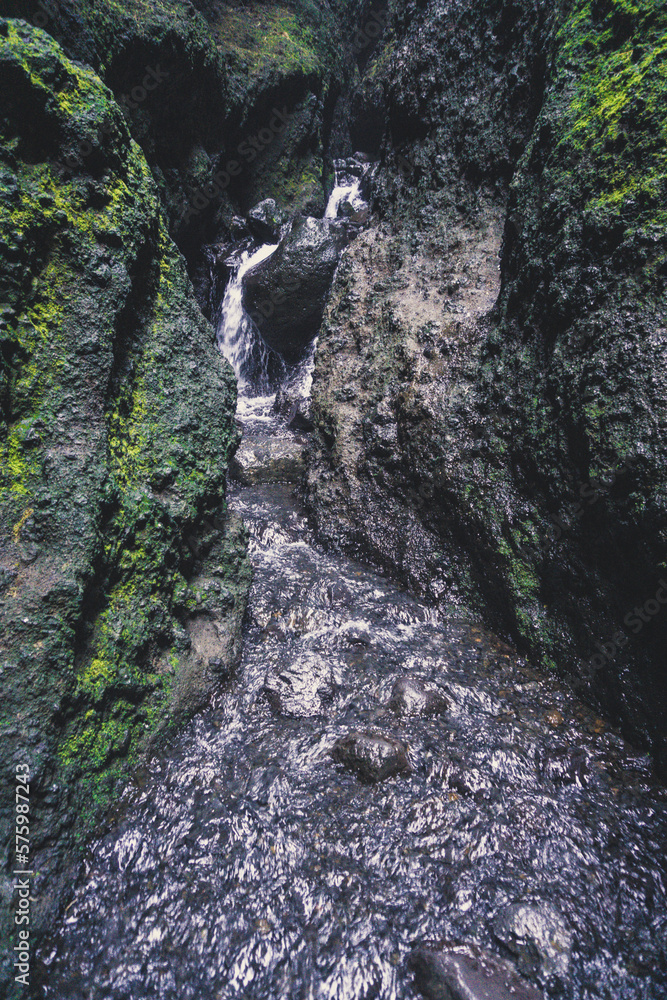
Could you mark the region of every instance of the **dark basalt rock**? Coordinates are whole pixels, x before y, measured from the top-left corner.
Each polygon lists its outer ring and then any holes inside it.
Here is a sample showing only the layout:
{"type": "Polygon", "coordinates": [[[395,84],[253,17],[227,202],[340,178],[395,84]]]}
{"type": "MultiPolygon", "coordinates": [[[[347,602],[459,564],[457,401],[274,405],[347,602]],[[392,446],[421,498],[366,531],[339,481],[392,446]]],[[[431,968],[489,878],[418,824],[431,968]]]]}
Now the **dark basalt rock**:
{"type": "Polygon", "coordinates": [[[282,241],[277,251],[247,274],[245,281],[245,297],[246,307],[269,347],[289,357],[298,356],[317,333],[334,272],[346,239],[343,226],[335,221],[307,217],[296,220],[290,232],[282,241]]]}
{"type": "Polygon", "coordinates": [[[354,732],[337,741],[331,751],[332,758],[356,773],[362,781],[369,783],[381,782],[388,778],[411,770],[405,746],[395,739],[378,733],[354,732]]]}
{"type": "Polygon", "coordinates": [[[427,1000],[544,1000],[542,992],[520,977],[513,966],[508,962],[474,945],[426,945],[416,949],[410,956],[410,965],[415,973],[415,985],[427,1000]]]}
{"type": "Polygon", "coordinates": [[[420,679],[407,677],[398,679],[394,684],[388,706],[399,715],[430,716],[443,713],[449,708],[449,703],[440,690],[420,679]]]}
{"type": "Polygon", "coordinates": [[[274,199],[265,199],[248,212],[247,221],[248,228],[256,239],[261,243],[274,243],[278,241],[281,229],[288,220],[286,213],[279,209],[274,199]]]}
{"type": "Polygon", "coordinates": [[[310,398],[301,398],[294,403],[287,417],[287,426],[294,430],[309,432],[313,430],[314,424],[314,417],[310,398]]]}
{"type": "Polygon", "coordinates": [[[649,0],[619,16],[616,4],[527,0],[442,5],[428,0],[396,17],[373,78],[386,108],[385,152],[375,177],[372,227],[351,245],[337,269],[318,343],[312,391],[316,421],[309,471],[309,502],[321,537],[338,549],[361,552],[437,603],[483,607],[486,620],[545,668],[568,674],[589,703],[621,723],[626,735],[653,749],[657,768],[664,774],[667,731],[666,615],[660,611],[667,546],[667,438],[655,430],[667,423],[665,364],[665,204],[664,107],[667,83],[658,69],[667,22],[665,3],[649,0]],[[652,70],[626,80],[615,68],[642,48],[652,70]],[[592,80],[614,78],[614,111],[592,80]],[[376,425],[373,411],[384,396],[393,422],[376,425]],[[624,118],[629,107],[647,107],[647,116],[624,118]]]}
{"type": "Polygon", "coordinates": [[[306,432],[312,431],[314,424],[314,418],[312,410],[312,402],[310,398],[299,395],[294,395],[288,390],[281,388],[277,392],[273,410],[284,417],[288,427],[294,430],[300,430],[306,432]]]}

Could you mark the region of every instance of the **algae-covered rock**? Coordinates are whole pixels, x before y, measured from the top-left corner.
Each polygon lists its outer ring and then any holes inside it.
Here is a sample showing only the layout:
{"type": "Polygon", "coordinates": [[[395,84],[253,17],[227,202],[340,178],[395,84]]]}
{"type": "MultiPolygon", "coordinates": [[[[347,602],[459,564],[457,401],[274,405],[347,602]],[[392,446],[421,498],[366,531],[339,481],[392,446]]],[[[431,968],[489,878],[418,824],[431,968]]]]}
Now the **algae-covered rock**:
{"type": "Polygon", "coordinates": [[[262,199],[275,198],[283,208],[315,214],[324,213],[324,152],[332,114],[332,103],[353,71],[351,58],[339,40],[351,31],[356,5],[342,7],[331,1],[315,4],[308,0],[269,2],[251,6],[219,0],[130,0],[126,3],[95,0],[0,0],[0,15],[21,18],[53,35],[70,58],[89,64],[110,87],[144,153],[155,178],[170,232],[191,264],[198,259],[202,243],[226,237],[235,211],[245,212],[262,199]]]}
{"type": "Polygon", "coordinates": [[[667,550],[664,357],[667,260],[665,126],[665,7],[658,2],[479,2],[446,6],[431,3],[397,12],[371,70],[387,94],[387,120],[374,203],[384,221],[349,247],[337,272],[320,336],[312,390],[318,432],[309,475],[311,501],[322,534],[331,544],[370,556],[440,603],[484,615],[546,667],[568,675],[584,695],[664,759],[667,731],[667,695],[664,659],[667,625],[661,601],[667,550]]]}
{"type": "MultiPolygon", "coordinates": [[[[93,72],[69,61],[49,35],[18,21],[0,20],[0,238],[1,244],[0,419],[0,666],[3,686],[0,756],[4,789],[12,788],[16,764],[28,764],[30,775],[31,856],[37,876],[33,884],[32,927],[37,934],[62,894],[65,867],[101,812],[112,800],[128,765],[138,761],[156,735],[203,703],[217,681],[211,660],[234,666],[247,585],[244,530],[223,512],[225,473],[239,437],[234,422],[236,390],[233,372],[214,347],[213,332],[197,308],[184,262],[165,231],[156,188],[145,160],[111,94],[93,72]],[[79,160],[71,170],[61,168],[75,152],[79,160]]],[[[13,828],[12,802],[4,795],[0,820],[5,842],[13,828]]]]}

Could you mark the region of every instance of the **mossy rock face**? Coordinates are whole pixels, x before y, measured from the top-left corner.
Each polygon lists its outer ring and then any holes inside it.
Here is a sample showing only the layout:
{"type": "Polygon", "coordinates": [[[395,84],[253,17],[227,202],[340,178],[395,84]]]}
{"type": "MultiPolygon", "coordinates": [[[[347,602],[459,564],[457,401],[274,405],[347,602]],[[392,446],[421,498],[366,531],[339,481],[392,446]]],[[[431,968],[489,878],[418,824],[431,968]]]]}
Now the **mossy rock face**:
{"type": "Polygon", "coordinates": [[[562,665],[598,703],[624,721],[633,736],[652,737],[658,753],[667,736],[667,681],[663,663],[667,626],[664,615],[632,616],[659,592],[667,556],[666,476],[667,375],[664,363],[667,257],[667,10],[654,0],[576,2],[562,5],[553,39],[553,56],[542,109],[512,184],[505,236],[498,333],[490,337],[479,381],[492,409],[503,405],[508,458],[515,487],[527,499],[533,492],[532,513],[517,519],[510,533],[514,556],[530,566],[540,579],[545,621],[552,623],[551,636],[538,635],[535,645],[546,660],[562,665]]]}
{"type": "Polygon", "coordinates": [[[0,0],[0,15],[22,18],[52,34],[69,57],[90,65],[113,92],[154,174],[170,234],[192,264],[202,246],[223,236],[233,215],[270,196],[292,212],[318,213],[324,210],[323,158],[333,103],[352,72],[352,62],[339,41],[354,30],[345,25],[357,6],[300,0],[285,3],[231,4],[219,0],[133,0],[0,0]],[[276,111],[284,113],[285,120],[272,127],[276,111]]]}
{"type": "MultiPolygon", "coordinates": [[[[31,843],[36,869],[34,916],[37,933],[61,894],[64,867],[117,790],[119,782],[159,733],[206,701],[219,673],[234,667],[248,579],[243,530],[223,512],[225,473],[239,436],[234,423],[236,388],[233,372],[215,349],[213,332],[198,310],[183,259],[167,236],[151,172],[110,92],[93,72],[69,61],[49,35],[17,21],[0,20],[0,103],[4,110],[0,143],[0,212],[2,325],[0,332],[0,661],[3,689],[0,757],[5,787],[11,787],[16,764],[29,764],[31,779],[31,843]]],[[[8,841],[14,818],[5,795],[0,820],[8,841]]]]}
{"type": "Polygon", "coordinates": [[[655,611],[667,560],[665,315],[667,266],[666,187],[667,10],[654,0],[570,0],[558,4],[490,2],[443,9],[433,2],[394,13],[386,43],[370,63],[387,96],[387,122],[375,206],[387,223],[374,247],[357,240],[339,269],[319,342],[313,392],[319,437],[311,472],[311,498],[322,531],[334,544],[369,553],[437,601],[462,605],[488,617],[543,665],[569,676],[585,696],[661,757],[667,736],[667,694],[664,664],[667,617],[655,611]],[[500,282],[481,313],[474,304],[496,265],[500,254],[500,282]],[[380,273],[370,288],[362,274],[366,257],[380,273]]]}

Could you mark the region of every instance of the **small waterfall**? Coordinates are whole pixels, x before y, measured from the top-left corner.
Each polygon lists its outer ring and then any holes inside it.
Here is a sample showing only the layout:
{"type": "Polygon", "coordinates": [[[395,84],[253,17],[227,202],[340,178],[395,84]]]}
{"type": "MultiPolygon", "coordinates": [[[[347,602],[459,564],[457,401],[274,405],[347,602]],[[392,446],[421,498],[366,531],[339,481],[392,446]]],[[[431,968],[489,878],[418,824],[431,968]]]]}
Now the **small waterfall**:
{"type": "MultiPolygon", "coordinates": [[[[243,281],[248,272],[272,255],[280,244],[266,244],[256,249],[244,251],[237,259],[236,268],[228,283],[218,311],[217,338],[219,348],[232,366],[237,376],[239,391],[239,412],[263,412],[279,386],[288,391],[296,398],[309,397],[311,388],[316,339],[308,348],[303,358],[295,365],[288,365],[281,356],[267,347],[259,331],[245,309],[243,302],[243,281]]],[[[325,212],[325,219],[336,219],[346,204],[354,214],[367,205],[362,195],[364,180],[373,166],[356,156],[345,160],[335,160],[336,181],[325,212]]]]}
{"type": "Polygon", "coordinates": [[[367,165],[356,165],[360,170],[359,174],[351,173],[349,160],[334,161],[335,173],[335,182],[334,187],[330,195],[324,217],[331,220],[337,218],[342,205],[349,204],[353,211],[357,211],[364,207],[366,203],[361,194],[361,188],[364,177],[368,168],[367,165]]]}
{"type": "Polygon", "coordinates": [[[269,391],[268,359],[270,353],[243,305],[243,278],[250,270],[273,254],[279,244],[265,244],[253,252],[245,251],[241,256],[238,268],[229,281],[220,307],[217,337],[219,348],[232,366],[237,376],[240,393],[266,395],[269,391]]]}

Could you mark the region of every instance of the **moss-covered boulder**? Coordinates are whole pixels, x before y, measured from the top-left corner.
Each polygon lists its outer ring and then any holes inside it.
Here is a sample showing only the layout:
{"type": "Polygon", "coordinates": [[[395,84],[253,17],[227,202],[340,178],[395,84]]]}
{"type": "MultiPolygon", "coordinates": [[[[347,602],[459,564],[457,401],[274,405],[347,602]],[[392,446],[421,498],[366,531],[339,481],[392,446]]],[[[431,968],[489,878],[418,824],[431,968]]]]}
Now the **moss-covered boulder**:
{"type": "MultiPolygon", "coordinates": [[[[12,788],[16,764],[30,769],[31,859],[35,867],[33,929],[38,932],[61,894],[65,869],[96,818],[109,806],[129,765],[138,763],[156,737],[202,704],[236,661],[248,578],[243,531],[223,507],[226,467],[239,439],[234,420],[236,389],[233,372],[215,349],[213,332],[198,310],[183,259],[166,233],[156,187],[144,157],[112,95],[94,73],[68,60],[52,37],[19,21],[0,20],[0,579],[1,763],[4,788],[12,788]]],[[[11,842],[14,818],[11,800],[4,795],[0,815],[3,843],[11,842]]],[[[3,901],[11,900],[11,880],[3,868],[3,901]]]]}

